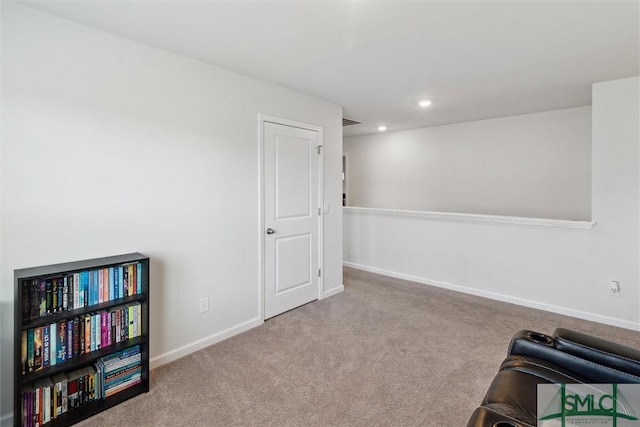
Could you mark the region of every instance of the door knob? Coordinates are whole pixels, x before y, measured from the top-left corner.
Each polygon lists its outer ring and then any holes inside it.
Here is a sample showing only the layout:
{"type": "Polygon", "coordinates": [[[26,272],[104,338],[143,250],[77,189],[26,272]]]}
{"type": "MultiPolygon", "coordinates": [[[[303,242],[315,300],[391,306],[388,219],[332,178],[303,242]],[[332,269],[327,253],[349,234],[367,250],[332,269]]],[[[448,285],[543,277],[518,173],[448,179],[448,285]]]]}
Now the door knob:
{"type": "Polygon", "coordinates": [[[266,233],[266,234],[270,234],[269,235],[276,233],[274,232],[276,231],[271,228],[267,228],[266,233]]]}

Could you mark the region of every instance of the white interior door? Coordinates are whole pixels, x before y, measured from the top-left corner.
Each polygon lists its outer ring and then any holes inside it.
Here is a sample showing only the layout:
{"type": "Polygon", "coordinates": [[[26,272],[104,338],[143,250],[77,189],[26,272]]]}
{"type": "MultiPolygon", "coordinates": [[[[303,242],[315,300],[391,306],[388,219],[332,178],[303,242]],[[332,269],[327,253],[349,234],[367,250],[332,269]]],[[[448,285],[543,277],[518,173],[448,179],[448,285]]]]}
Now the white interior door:
{"type": "Polygon", "coordinates": [[[264,122],[263,134],[264,154],[264,247],[265,319],[272,317],[318,298],[319,254],[319,155],[319,132],[275,123],[264,122]]]}

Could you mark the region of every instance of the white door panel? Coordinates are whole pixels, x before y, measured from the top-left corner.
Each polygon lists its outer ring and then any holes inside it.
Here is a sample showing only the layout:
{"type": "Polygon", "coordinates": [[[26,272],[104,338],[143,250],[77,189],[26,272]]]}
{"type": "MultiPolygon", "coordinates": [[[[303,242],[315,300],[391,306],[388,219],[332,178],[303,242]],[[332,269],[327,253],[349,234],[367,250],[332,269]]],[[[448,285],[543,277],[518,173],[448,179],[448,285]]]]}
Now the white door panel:
{"type": "Polygon", "coordinates": [[[319,144],[319,136],[317,131],[265,122],[263,130],[264,158],[264,203],[265,315],[265,319],[276,315],[316,299],[318,295],[319,241],[319,153],[317,148],[319,144]]]}
{"type": "Polygon", "coordinates": [[[311,260],[313,251],[312,246],[313,242],[310,233],[286,237],[276,238],[276,270],[276,287],[275,292],[276,296],[288,291],[291,291],[307,285],[312,284],[311,272],[313,267],[311,260]]]}

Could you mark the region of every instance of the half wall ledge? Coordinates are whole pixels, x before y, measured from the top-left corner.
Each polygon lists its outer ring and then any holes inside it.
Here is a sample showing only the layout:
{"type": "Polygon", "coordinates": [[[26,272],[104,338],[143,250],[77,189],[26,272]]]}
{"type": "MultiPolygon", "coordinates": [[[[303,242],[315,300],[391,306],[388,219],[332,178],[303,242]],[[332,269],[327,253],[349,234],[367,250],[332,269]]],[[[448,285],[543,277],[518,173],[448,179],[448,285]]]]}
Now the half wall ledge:
{"type": "Polygon", "coordinates": [[[444,221],[455,221],[462,222],[502,224],[535,226],[578,229],[591,230],[595,226],[596,222],[536,218],[492,215],[426,211],[418,211],[387,209],[357,207],[343,207],[343,213],[350,214],[382,215],[389,216],[421,218],[444,221]]]}

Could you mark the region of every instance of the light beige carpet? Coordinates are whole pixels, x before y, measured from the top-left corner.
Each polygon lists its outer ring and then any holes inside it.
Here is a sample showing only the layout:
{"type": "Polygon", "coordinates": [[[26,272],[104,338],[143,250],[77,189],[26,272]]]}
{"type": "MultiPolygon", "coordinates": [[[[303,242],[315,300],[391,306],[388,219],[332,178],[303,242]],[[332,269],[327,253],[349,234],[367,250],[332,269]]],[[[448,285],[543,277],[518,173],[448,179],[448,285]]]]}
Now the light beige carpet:
{"type": "Polygon", "coordinates": [[[151,391],[83,422],[87,426],[331,426],[464,426],[474,408],[478,405],[505,354],[510,337],[521,328],[551,333],[555,327],[573,328],[640,348],[640,338],[637,332],[607,326],[346,268],[344,276],[345,292],[322,301],[317,301],[281,315],[252,330],[197,352],[151,372],[151,391]]]}

